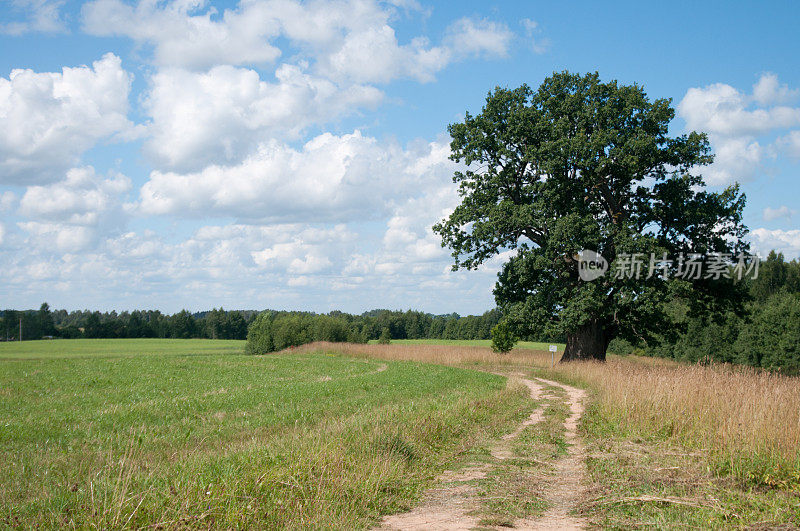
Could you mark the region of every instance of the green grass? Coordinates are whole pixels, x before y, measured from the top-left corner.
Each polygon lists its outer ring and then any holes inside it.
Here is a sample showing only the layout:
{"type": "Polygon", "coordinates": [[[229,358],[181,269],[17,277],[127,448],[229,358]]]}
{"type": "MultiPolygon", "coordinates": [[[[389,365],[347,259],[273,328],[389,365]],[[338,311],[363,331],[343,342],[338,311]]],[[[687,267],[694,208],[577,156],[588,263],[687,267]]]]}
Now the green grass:
{"type": "MultiPolygon", "coordinates": [[[[391,341],[392,344],[409,345],[455,345],[466,346],[491,347],[491,340],[458,340],[436,339],[399,339],[391,341]]],[[[549,345],[554,344],[558,345],[558,351],[557,356],[564,351],[565,344],[561,343],[532,342],[528,341],[520,341],[515,344],[515,348],[522,348],[534,350],[548,350],[549,345]]],[[[373,344],[377,343],[377,340],[371,340],[370,343],[373,344]]]]}
{"type": "Polygon", "coordinates": [[[382,514],[411,506],[439,471],[474,445],[503,433],[525,416],[530,405],[523,393],[507,390],[504,378],[480,372],[419,363],[356,359],[325,352],[263,356],[240,355],[242,342],[186,340],[81,340],[0,344],[0,526],[91,527],[193,526],[299,528],[328,527],[346,529],[370,527],[382,514]]]}
{"type": "Polygon", "coordinates": [[[102,357],[103,358],[139,356],[198,355],[243,354],[245,341],[227,341],[200,339],[120,339],[59,339],[54,340],[13,342],[0,342],[0,360],[21,359],[88,358],[102,357]]]}

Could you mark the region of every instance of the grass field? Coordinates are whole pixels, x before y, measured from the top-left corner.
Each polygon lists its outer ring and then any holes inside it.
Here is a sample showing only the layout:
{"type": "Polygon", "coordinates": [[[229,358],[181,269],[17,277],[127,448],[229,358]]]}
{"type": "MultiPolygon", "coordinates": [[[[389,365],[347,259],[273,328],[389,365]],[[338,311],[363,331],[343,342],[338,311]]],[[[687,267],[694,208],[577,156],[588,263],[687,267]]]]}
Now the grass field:
{"type": "Polygon", "coordinates": [[[484,438],[494,437],[525,416],[530,406],[524,394],[506,388],[505,379],[492,374],[414,362],[371,360],[318,351],[265,356],[241,356],[241,342],[148,340],[89,340],[0,344],[0,526],[132,527],[157,524],[166,527],[188,526],[302,528],[323,526],[346,529],[366,527],[381,514],[409,506],[443,466],[484,438]]]}
{"type": "MultiPolygon", "coordinates": [[[[402,345],[439,345],[481,347],[491,347],[491,340],[456,340],[434,339],[403,339],[401,340],[392,340],[391,344],[402,345]]],[[[540,350],[547,351],[550,344],[557,344],[559,352],[563,352],[564,347],[564,343],[548,343],[540,342],[520,341],[516,343],[515,348],[520,349],[540,350]]],[[[377,340],[371,340],[368,344],[378,344],[377,340]]]]}
{"type": "MultiPolygon", "coordinates": [[[[490,372],[504,372],[556,380],[590,390],[590,403],[579,430],[586,442],[588,481],[579,516],[601,527],[759,528],[800,527],[800,379],[723,365],[697,366],[650,358],[609,356],[608,363],[574,363],[553,367],[545,345],[525,345],[506,355],[495,354],[481,342],[394,341],[391,345],[314,344],[269,356],[242,356],[242,342],[191,340],[68,340],[0,344],[0,527],[174,527],[369,528],[383,515],[412,507],[439,473],[467,460],[489,462],[492,445],[534,409],[524,391],[490,372]]],[[[495,468],[479,485],[481,521],[503,526],[546,509],[547,468],[540,467],[565,452],[561,422],[566,414],[557,397],[545,411],[545,422],[524,432],[512,447],[517,458],[495,468]]]]}
{"type": "Polygon", "coordinates": [[[224,341],[197,339],[130,339],[120,340],[98,339],[72,339],[64,340],[9,342],[0,342],[0,361],[13,359],[24,360],[68,358],[72,359],[101,357],[106,359],[119,357],[170,356],[237,354],[243,353],[245,341],[224,341]]]}
{"type": "Polygon", "coordinates": [[[553,379],[588,389],[592,399],[581,426],[590,451],[586,464],[593,481],[581,512],[595,525],[614,528],[650,527],[709,528],[800,528],[800,379],[730,365],[686,365],[663,359],[610,355],[606,363],[569,363],[551,368],[550,352],[519,347],[506,356],[492,353],[489,349],[451,343],[446,345],[427,344],[351,345],[330,346],[351,355],[374,359],[426,361],[460,367],[495,367],[553,379]]]}

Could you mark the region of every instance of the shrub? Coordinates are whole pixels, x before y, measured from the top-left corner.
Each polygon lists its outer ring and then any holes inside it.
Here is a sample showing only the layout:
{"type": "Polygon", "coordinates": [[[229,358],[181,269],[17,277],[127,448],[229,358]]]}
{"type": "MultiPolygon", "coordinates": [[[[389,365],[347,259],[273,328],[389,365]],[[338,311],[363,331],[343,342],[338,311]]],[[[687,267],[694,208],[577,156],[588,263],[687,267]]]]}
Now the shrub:
{"type": "Polygon", "coordinates": [[[273,316],[271,312],[261,312],[248,328],[245,350],[246,354],[264,354],[275,350],[273,339],[273,332],[272,328],[273,322],[273,316]]]}
{"type": "Polygon", "coordinates": [[[501,321],[491,329],[492,347],[492,351],[500,353],[507,353],[513,348],[517,340],[509,324],[505,321],[501,321]]]}
{"type": "Polygon", "coordinates": [[[388,327],[384,327],[378,340],[379,345],[380,344],[390,344],[391,342],[391,335],[388,327]]]}
{"type": "Polygon", "coordinates": [[[800,373],[800,296],[782,293],[772,296],[755,310],[752,322],[743,328],[736,343],[738,357],[736,361],[790,374],[800,373]]]}
{"type": "Polygon", "coordinates": [[[272,331],[275,350],[282,350],[289,347],[298,346],[310,342],[313,337],[312,329],[313,323],[311,316],[295,315],[280,315],[273,320],[272,331]]]}

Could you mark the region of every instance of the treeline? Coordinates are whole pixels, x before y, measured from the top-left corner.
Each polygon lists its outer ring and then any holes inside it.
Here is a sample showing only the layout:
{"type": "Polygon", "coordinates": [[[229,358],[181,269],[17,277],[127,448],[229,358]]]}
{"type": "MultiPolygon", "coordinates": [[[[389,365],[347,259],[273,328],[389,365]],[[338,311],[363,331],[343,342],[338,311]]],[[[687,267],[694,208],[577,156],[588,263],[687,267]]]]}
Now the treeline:
{"type": "Polygon", "coordinates": [[[461,316],[457,314],[436,315],[415,311],[374,310],[357,315],[336,311],[325,314],[301,312],[238,310],[228,311],[221,308],[205,312],[191,313],[185,310],[171,315],[155,310],[124,312],[113,312],[51,310],[46,302],[37,310],[7,310],[0,312],[0,340],[18,341],[21,321],[23,341],[46,338],[181,338],[246,339],[249,325],[262,313],[282,322],[292,323],[292,330],[302,329],[289,343],[298,344],[297,336],[311,340],[348,341],[360,342],[380,338],[382,334],[392,339],[489,339],[491,328],[501,319],[498,310],[491,310],[479,316],[461,316]]]}
{"type": "Polygon", "coordinates": [[[246,352],[253,354],[261,354],[280,350],[314,341],[365,343],[370,340],[389,341],[393,339],[456,339],[469,340],[490,338],[491,330],[500,320],[500,313],[496,310],[489,311],[480,316],[470,316],[462,317],[457,314],[435,316],[421,312],[407,311],[374,310],[358,316],[337,312],[321,315],[298,312],[264,312],[258,315],[250,327],[247,339],[246,352]]]}
{"type": "Polygon", "coordinates": [[[748,281],[749,300],[741,313],[728,312],[689,317],[686,311],[686,305],[679,300],[669,302],[669,309],[675,323],[675,336],[651,344],[616,341],[610,346],[610,350],[619,353],[634,353],[666,357],[689,362],[703,362],[712,361],[734,363],[778,371],[788,374],[800,374],[800,262],[794,260],[787,262],[783,255],[772,251],[760,265],[758,277],[748,281]]]}
{"type": "Polygon", "coordinates": [[[125,312],[73,311],[59,310],[51,311],[47,303],[43,303],[39,310],[5,310],[0,313],[0,340],[18,341],[20,336],[20,324],[23,340],[33,340],[51,337],[56,338],[201,338],[224,339],[245,339],[248,326],[258,312],[252,311],[226,311],[222,308],[193,314],[185,310],[171,315],[152,310],[125,312]]]}

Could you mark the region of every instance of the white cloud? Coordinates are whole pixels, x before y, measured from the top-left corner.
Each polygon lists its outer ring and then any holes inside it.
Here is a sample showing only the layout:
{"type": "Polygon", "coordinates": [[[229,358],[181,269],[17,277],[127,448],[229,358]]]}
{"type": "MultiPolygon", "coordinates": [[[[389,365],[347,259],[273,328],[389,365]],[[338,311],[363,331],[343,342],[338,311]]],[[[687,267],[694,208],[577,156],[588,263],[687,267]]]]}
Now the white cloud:
{"type": "Polygon", "coordinates": [[[352,134],[337,136],[327,133],[314,137],[299,150],[274,141],[262,144],[257,153],[236,166],[210,166],[196,173],[153,172],[140,191],[140,211],[146,214],[185,216],[229,216],[242,219],[292,221],[297,220],[325,220],[370,219],[385,213],[391,201],[423,193],[432,181],[449,179],[454,164],[447,160],[448,150],[439,143],[423,143],[404,149],[393,143],[383,144],[356,131],[352,134]]]}
{"type": "Polygon", "coordinates": [[[476,19],[464,17],[456,21],[448,28],[444,43],[449,50],[456,56],[461,57],[473,56],[496,57],[503,57],[507,55],[514,34],[503,24],[484,19],[476,19]]]}
{"type": "Polygon", "coordinates": [[[244,0],[219,13],[203,0],[94,0],[83,6],[83,27],[92,34],[129,36],[137,45],[136,56],[152,63],[144,92],[137,99],[150,122],[137,128],[127,117],[132,77],[112,54],[91,65],[48,75],[20,69],[0,84],[0,182],[28,186],[22,193],[0,192],[0,208],[16,217],[0,224],[0,244],[14,252],[0,253],[0,267],[12,280],[4,289],[26,294],[61,293],[69,305],[117,307],[153,307],[152,293],[160,294],[157,305],[168,311],[209,306],[360,310],[372,306],[418,307],[433,310],[469,309],[490,307],[494,272],[449,273],[450,256],[431,229],[457,202],[447,139],[405,145],[360,134],[320,133],[329,124],[380,104],[385,97],[379,86],[402,78],[427,83],[450,64],[474,57],[506,57],[515,37],[505,25],[482,18],[459,18],[439,35],[403,37],[395,24],[399,9],[419,11],[401,16],[425,17],[414,0],[393,2],[369,0],[244,0]],[[83,153],[99,142],[131,138],[145,131],[144,149],[156,168],[138,191],[125,176],[78,167],[83,153]],[[234,223],[205,226],[198,219],[231,218],[234,223]],[[136,215],[150,229],[128,228],[128,221],[136,215]],[[125,203],[131,189],[138,196],[134,204],[125,203]],[[431,293],[448,294],[432,303],[431,293]],[[172,219],[148,220],[161,214],[172,219]]]}
{"type": "Polygon", "coordinates": [[[787,128],[800,124],[800,108],[781,106],[750,109],[752,99],[728,84],[717,83],[703,88],[690,88],[678,106],[679,115],[686,120],[688,129],[701,131],[716,135],[733,137],[766,133],[774,129],[787,128]]]}
{"type": "Polygon", "coordinates": [[[753,96],[756,101],[763,105],[771,105],[785,103],[789,102],[797,98],[800,94],[800,90],[796,89],[789,89],[788,85],[779,83],[777,75],[773,73],[764,73],[753,87],[753,96]]]}
{"type": "Polygon", "coordinates": [[[309,75],[296,66],[282,65],[276,72],[277,83],[265,83],[254,70],[220,65],[203,74],[168,68],[152,78],[152,86],[144,105],[152,117],[151,135],[146,144],[146,149],[160,165],[181,171],[196,170],[211,164],[238,163],[262,141],[283,137],[295,138],[307,127],[324,123],[363,107],[373,107],[382,99],[382,93],[372,87],[356,85],[341,88],[332,82],[309,75]]]}
{"type": "Polygon", "coordinates": [[[725,185],[735,181],[747,181],[761,174],[769,172],[768,161],[774,157],[781,144],[761,137],[800,125],[800,108],[778,104],[789,101],[795,92],[780,84],[774,74],[764,74],[754,86],[752,95],[746,94],[727,84],[719,83],[700,88],[690,88],[677,107],[678,115],[685,120],[687,129],[708,133],[716,157],[713,166],[703,170],[710,185],[725,185]]]}
{"type": "Polygon", "coordinates": [[[201,70],[220,65],[265,65],[276,61],[282,52],[270,42],[284,36],[313,64],[315,71],[333,80],[360,83],[386,83],[394,79],[406,77],[429,82],[437,72],[453,61],[472,56],[506,56],[513,35],[505,25],[484,19],[461,18],[449,27],[441,46],[431,46],[425,37],[415,37],[406,44],[399,43],[390,22],[395,10],[389,6],[370,0],[318,0],[305,3],[289,0],[246,0],[220,14],[201,1],[178,0],[161,3],[142,0],[133,7],[119,0],[94,0],[83,7],[84,30],[95,35],[123,35],[154,47],[155,63],[161,66],[201,70]]]}
{"type": "Polygon", "coordinates": [[[428,40],[421,38],[414,39],[409,45],[399,46],[394,29],[387,25],[378,27],[371,27],[347,35],[339,48],[332,53],[320,56],[320,70],[331,78],[341,80],[350,80],[361,83],[387,83],[397,78],[408,77],[424,82],[432,81],[436,72],[440,71],[451,61],[452,52],[449,48],[435,47],[428,47],[428,40]]]}
{"type": "Polygon", "coordinates": [[[551,44],[550,40],[545,37],[540,37],[542,31],[537,22],[531,19],[523,18],[520,22],[524,29],[527,40],[528,39],[531,49],[537,54],[543,54],[547,52],[551,44]]]}
{"type": "Polygon", "coordinates": [[[12,35],[21,35],[32,32],[51,33],[58,33],[66,30],[66,26],[60,11],[66,0],[9,0],[10,8],[4,8],[6,17],[15,12],[23,13],[22,19],[0,24],[0,33],[12,35]]]}
{"type": "Polygon", "coordinates": [[[756,141],[748,137],[721,139],[712,139],[712,144],[714,148],[715,160],[713,164],[702,171],[708,184],[713,185],[727,185],[734,181],[741,182],[750,180],[755,176],[765,171],[764,161],[768,151],[756,141]]]}
{"type": "Polygon", "coordinates": [[[785,152],[790,156],[794,158],[800,158],[800,130],[795,130],[780,138],[777,141],[778,148],[785,152]]]}
{"type": "Polygon", "coordinates": [[[0,77],[0,184],[35,184],[54,180],[67,168],[77,164],[81,154],[100,140],[131,133],[134,125],[127,118],[129,93],[132,76],[122,69],[120,59],[112,54],[106,54],[90,67],[63,68],[61,73],[36,73],[31,70],[13,69],[8,79],[0,77]]]}
{"type": "MultiPolygon", "coordinates": [[[[273,62],[280,54],[280,50],[269,43],[269,39],[277,36],[280,28],[279,22],[264,9],[225,10],[219,20],[211,19],[217,12],[213,9],[203,9],[206,2],[189,0],[168,1],[163,3],[144,0],[133,6],[118,0],[97,0],[86,3],[82,8],[84,29],[87,33],[103,36],[116,35],[127,36],[139,42],[155,45],[155,62],[162,66],[179,66],[191,68],[201,68],[224,64],[259,64],[273,62]]],[[[250,6],[258,6],[251,1],[250,6]]]]}
{"type": "Polygon", "coordinates": [[[774,249],[785,254],[790,259],[800,256],[800,230],[779,230],[781,229],[771,230],[763,228],[758,228],[751,231],[751,237],[755,248],[761,256],[766,256],[769,251],[774,249]]]}
{"type": "Polygon", "coordinates": [[[102,178],[96,175],[92,167],[70,169],[63,181],[45,186],[34,186],[28,187],[20,202],[19,214],[29,218],[80,225],[97,225],[106,221],[109,216],[118,217],[121,206],[120,196],[130,190],[132,182],[123,174],[113,174],[106,178],[102,178]]]}
{"type": "Polygon", "coordinates": [[[97,175],[92,167],[71,169],[62,181],[45,186],[32,186],[27,188],[19,203],[18,214],[29,220],[17,223],[18,227],[27,232],[32,239],[35,247],[46,253],[55,250],[73,252],[91,247],[107,234],[113,233],[123,225],[126,217],[122,205],[122,196],[131,189],[131,181],[122,174],[112,174],[105,178],[97,175]]]}
{"type": "Polygon", "coordinates": [[[768,207],[764,209],[762,214],[765,221],[772,221],[778,219],[784,218],[789,221],[797,212],[797,211],[786,206],[784,205],[776,208],[768,207]]]}
{"type": "Polygon", "coordinates": [[[44,252],[52,252],[56,250],[60,252],[78,252],[88,248],[94,242],[95,234],[91,227],[30,221],[28,222],[19,222],[18,226],[29,234],[35,247],[44,252]]]}
{"type": "Polygon", "coordinates": [[[0,193],[0,212],[13,210],[17,200],[16,194],[10,191],[0,193]]]}

